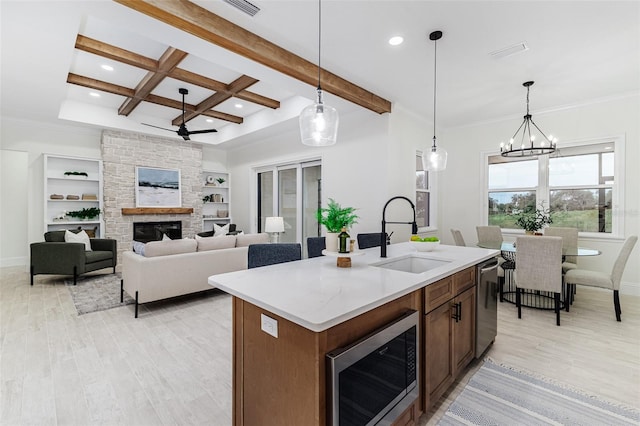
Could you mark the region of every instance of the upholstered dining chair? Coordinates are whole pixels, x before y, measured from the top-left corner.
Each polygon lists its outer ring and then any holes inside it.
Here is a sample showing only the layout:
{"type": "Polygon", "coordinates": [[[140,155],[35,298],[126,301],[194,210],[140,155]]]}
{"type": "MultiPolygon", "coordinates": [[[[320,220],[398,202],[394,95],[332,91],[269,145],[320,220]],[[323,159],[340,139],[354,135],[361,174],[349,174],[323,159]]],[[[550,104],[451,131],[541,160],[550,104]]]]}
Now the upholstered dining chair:
{"type": "Polygon", "coordinates": [[[326,247],[326,237],[307,237],[307,258],[311,258],[323,256],[322,252],[326,247]]]}
{"type": "Polygon", "coordinates": [[[248,269],[269,265],[294,261],[301,260],[301,245],[298,243],[283,243],[272,244],[253,244],[248,247],[248,269]]]}
{"type": "MultiPolygon", "coordinates": [[[[503,241],[503,237],[501,229],[499,226],[476,226],[478,244],[489,243],[496,244],[498,249],[500,245],[503,241]]],[[[505,283],[505,269],[511,271],[514,267],[513,262],[507,262],[501,256],[497,258],[499,263],[497,270],[499,288],[500,302],[504,301],[503,291],[505,283]]]]}
{"type": "Polygon", "coordinates": [[[617,321],[621,322],[621,310],[619,298],[619,288],[623,272],[630,254],[638,240],[638,236],[631,236],[626,239],[623,245],[614,264],[610,274],[595,271],[580,269],[572,269],[566,272],[565,277],[565,282],[568,287],[573,287],[578,284],[588,286],[605,288],[613,291],[614,308],[617,321]]]}
{"type": "Polygon", "coordinates": [[[451,230],[454,240],[456,246],[466,246],[465,242],[460,230],[451,228],[451,230]]]}
{"type": "Polygon", "coordinates": [[[503,241],[503,237],[500,226],[476,226],[477,235],[478,243],[482,244],[483,242],[502,243],[503,241]]]}
{"type": "MultiPolygon", "coordinates": [[[[544,230],[544,236],[558,236],[562,238],[563,242],[563,247],[571,247],[578,248],[578,229],[570,227],[549,227],[544,230]]],[[[577,256],[566,256],[562,265],[563,269],[563,273],[565,273],[569,270],[577,268],[577,256]]]]}
{"type": "Polygon", "coordinates": [[[516,304],[518,312],[518,318],[521,318],[521,301],[523,289],[538,291],[550,292],[554,293],[554,310],[556,314],[556,324],[560,326],[560,296],[562,292],[562,238],[547,236],[525,236],[516,238],[517,250],[517,257],[514,276],[516,287],[516,304]]]}
{"type": "Polygon", "coordinates": [[[357,234],[358,249],[364,249],[374,247],[381,247],[381,238],[382,232],[378,232],[376,233],[361,233],[357,234]]]}

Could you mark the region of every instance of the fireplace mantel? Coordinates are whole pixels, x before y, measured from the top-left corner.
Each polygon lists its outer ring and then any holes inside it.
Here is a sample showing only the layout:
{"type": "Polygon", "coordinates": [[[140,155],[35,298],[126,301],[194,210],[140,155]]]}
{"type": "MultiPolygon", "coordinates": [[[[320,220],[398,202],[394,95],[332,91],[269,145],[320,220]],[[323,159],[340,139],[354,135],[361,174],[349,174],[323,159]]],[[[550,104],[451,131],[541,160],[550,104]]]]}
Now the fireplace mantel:
{"type": "Polygon", "coordinates": [[[146,207],[142,208],[122,208],[121,210],[123,215],[134,215],[157,214],[189,214],[193,213],[194,209],[192,208],[178,208],[156,207],[146,207]]]}

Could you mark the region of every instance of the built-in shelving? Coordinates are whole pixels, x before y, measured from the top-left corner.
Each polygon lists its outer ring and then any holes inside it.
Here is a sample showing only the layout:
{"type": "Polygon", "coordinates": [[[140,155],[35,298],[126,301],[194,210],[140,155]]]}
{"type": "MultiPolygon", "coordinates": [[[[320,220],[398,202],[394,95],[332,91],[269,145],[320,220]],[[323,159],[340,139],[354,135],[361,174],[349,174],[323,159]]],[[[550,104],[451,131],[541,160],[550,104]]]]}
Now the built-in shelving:
{"type": "Polygon", "coordinates": [[[208,171],[204,170],[202,174],[202,183],[203,181],[202,193],[203,197],[213,197],[213,201],[209,201],[203,202],[203,225],[202,227],[203,231],[209,231],[213,229],[213,223],[220,225],[224,225],[231,222],[230,193],[230,176],[228,172],[214,171],[208,171]],[[221,184],[218,179],[225,179],[221,184]]]}
{"type": "Polygon", "coordinates": [[[80,227],[87,230],[95,231],[95,237],[102,237],[104,233],[103,206],[103,170],[102,160],[85,158],[50,155],[44,154],[44,231],[71,229],[80,227]],[[93,207],[100,209],[101,213],[98,217],[85,220],[69,217],[64,213],[93,207]],[[60,195],[63,199],[57,199],[60,195]]]}

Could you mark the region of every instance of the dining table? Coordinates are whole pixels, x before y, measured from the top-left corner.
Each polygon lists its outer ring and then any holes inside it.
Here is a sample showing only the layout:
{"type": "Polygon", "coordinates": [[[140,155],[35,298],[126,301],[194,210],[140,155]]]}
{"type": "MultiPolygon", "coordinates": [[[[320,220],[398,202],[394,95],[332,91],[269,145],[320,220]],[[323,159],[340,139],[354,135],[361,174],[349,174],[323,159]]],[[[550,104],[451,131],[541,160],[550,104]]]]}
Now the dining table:
{"type": "MultiPolygon", "coordinates": [[[[477,244],[479,247],[500,250],[503,261],[500,266],[504,271],[504,283],[499,286],[500,298],[501,302],[506,301],[515,304],[516,284],[513,277],[513,273],[516,267],[517,251],[516,242],[494,241],[484,241],[477,244]]],[[[521,301],[522,306],[540,309],[550,310],[554,310],[554,295],[550,292],[523,289],[521,301]]],[[[562,247],[562,261],[567,256],[585,257],[586,256],[596,256],[602,254],[599,250],[591,248],[581,247],[562,247]]],[[[563,291],[561,297],[564,309],[567,303],[573,302],[573,295],[569,296],[566,291],[563,291]]]]}

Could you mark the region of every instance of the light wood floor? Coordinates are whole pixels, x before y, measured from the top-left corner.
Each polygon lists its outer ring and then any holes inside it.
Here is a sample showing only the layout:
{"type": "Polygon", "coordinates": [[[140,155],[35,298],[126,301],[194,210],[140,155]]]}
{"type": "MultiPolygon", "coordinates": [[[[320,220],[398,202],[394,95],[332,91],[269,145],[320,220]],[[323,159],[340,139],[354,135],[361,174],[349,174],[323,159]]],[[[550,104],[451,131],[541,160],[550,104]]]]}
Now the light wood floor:
{"type": "MultiPolygon", "coordinates": [[[[204,296],[184,298],[167,303],[144,305],[137,320],[133,318],[133,307],[129,306],[78,316],[67,289],[54,278],[38,276],[33,287],[29,286],[28,275],[23,268],[0,268],[0,425],[191,425],[201,424],[221,426],[231,425],[231,298],[218,290],[204,296]]],[[[518,321],[514,305],[500,303],[498,337],[487,355],[497,362],[542,375],[606,400],[636,407],[640,406],[640,297],[621,296],[623,323],[615,322],[611,293],[581,287],[570,313],[561,314],[561,327],[556,327],[553,313],[524,309],[522,319],[518,321]]],[[[433,412],[421,418],[421,424],[435,424],[481,362],[474,362],[466,375],[442,400],[433,412]]]]}

